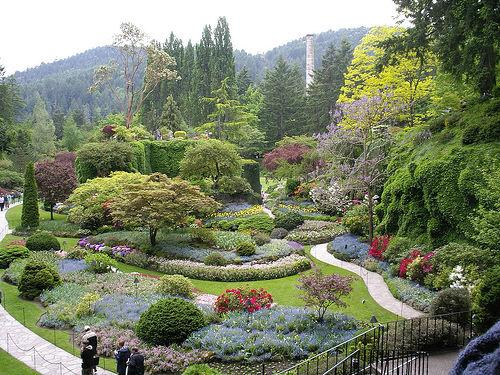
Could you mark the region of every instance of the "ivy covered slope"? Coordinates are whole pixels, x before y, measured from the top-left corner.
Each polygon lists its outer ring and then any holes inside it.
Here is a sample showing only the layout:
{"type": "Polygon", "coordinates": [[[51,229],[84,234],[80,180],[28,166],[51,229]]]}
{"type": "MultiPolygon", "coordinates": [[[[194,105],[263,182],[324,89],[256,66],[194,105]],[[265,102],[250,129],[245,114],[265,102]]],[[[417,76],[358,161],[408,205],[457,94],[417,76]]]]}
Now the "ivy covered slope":
{"type": "Polygon", "coordinates": [[[381,220],[380,231],[407,237],[429,244],[435,247],[450,242],[466,242],[493,249],[498,249],[500,245],[500,186],[498,182],[500,178],[500,97],[483,102],[471,104],[459,112],[452,113],[430,120],[426,124],[398,134],[400,141],[392,151],[392,157],[388,165],[388,178],[384,187],[381,202],[377,207],[377,214],[381,220]]]}

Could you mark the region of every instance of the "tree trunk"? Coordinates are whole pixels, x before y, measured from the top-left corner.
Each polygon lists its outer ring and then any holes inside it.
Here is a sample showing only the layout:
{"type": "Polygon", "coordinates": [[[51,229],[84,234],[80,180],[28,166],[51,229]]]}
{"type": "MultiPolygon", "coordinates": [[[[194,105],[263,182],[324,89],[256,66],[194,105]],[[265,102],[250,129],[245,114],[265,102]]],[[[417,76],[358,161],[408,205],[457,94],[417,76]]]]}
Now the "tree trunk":
{"type": "Polygon", "coordinates": [[[372,242],[373,238],[373,199],[371,190],[369,187],[368,192],[368,200],[369,220],[369,235],[370,243],[372,242]]]}
{"type": "Polygon", "coordinates": [[[50,209],[50,220],[54,220],[53,214],[53,210],[54,206],[55,205],[51,204],[50,209]]]}
{"type": "Polygon", "coordinates": [[[155,228],[150,228],[149,231],[150,243],[153,247],[154,246],[156,245],[156,241],[157,229],[155,228]]]}

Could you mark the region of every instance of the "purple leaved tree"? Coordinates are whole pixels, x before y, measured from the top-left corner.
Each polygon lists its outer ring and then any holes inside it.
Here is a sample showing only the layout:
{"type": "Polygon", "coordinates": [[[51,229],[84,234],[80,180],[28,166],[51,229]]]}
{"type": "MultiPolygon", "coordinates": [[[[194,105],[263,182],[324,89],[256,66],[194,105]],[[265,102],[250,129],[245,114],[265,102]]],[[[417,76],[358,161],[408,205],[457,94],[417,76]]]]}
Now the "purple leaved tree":
{"type": "Polygon", "coordinates": [[[316,136],[319,142],[318,150],[326,165],[322,178],[339,187],[338,190],[343,194],[349,192],[365,194],[368,200],[369,218],[369,232],[370,242],[373,238],[374,216],[373,212],[375,191],[382,185],[384,181],[387,150],[390,143],[390,136],[387,129],[402,111],[402,105],[389,94],[369,98],[365,97],[353,102],[340,104],[333,116],[333,123],[327,127],[327,132],[316,136]]]}

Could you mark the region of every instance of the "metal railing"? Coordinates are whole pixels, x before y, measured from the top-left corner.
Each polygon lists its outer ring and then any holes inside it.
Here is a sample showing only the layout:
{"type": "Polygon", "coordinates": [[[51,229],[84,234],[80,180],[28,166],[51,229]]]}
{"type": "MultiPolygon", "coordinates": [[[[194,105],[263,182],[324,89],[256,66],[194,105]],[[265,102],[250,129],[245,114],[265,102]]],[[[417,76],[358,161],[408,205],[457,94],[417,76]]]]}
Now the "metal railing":
{"type": "Polygon", "coordinates": [[[322,375],[333,374],[337,375],[350,374],[392,374],[425,375],[427,371],[427,358],[429,352],[462,347],[475,336],[471,311],[432,316],[428,316],[406,320],[395,321],[377,325],[334,347],[313,356],[285,370],[275,373],[275,375],[322,375]]]}

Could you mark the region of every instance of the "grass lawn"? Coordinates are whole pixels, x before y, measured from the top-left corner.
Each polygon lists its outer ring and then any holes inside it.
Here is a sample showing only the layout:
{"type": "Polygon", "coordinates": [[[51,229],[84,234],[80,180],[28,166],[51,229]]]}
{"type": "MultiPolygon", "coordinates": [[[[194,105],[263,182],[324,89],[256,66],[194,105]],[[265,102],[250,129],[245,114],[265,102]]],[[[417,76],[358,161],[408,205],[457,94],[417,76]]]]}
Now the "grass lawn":
{"type": "Polygon", "coordinates": [[[40,373],[32,369],[23,363],[24,362],[19,361],[0,348],[0,375],[10,375],[14,374],[19,375],[35,375],[40,373]]]}
{"type": "MultiPolygon", "coordinates": [[[[10,228],[13,229],[20,226],[21,222],[22,204],[12,208],[7,211],[6,216],[10,228]]],[[[39,209],[40,218],[40,222],[45,221],[50,221],[50,212],[45,211],[41,209],[39,209]]],[[[66,221],[66,215],[54,213],[54,221],[66,221]]]]}

